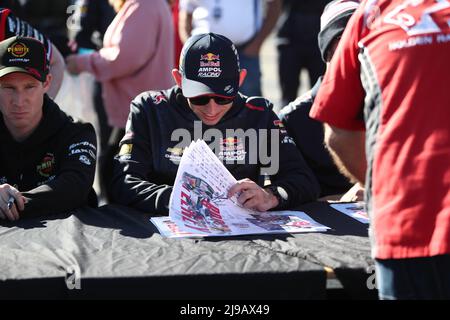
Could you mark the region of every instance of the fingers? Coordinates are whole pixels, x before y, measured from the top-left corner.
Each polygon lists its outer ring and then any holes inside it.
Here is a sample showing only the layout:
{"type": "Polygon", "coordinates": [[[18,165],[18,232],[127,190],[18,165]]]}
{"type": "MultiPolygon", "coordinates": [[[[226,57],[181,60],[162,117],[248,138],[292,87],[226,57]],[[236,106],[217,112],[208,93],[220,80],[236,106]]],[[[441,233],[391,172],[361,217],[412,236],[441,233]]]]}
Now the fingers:
{"type": "Polygon", "coordinates": [[[275,197],[262,188],[256,183],[249,179],[245,179],[238,181],[235,185],[231,187],[228,193],[228,197],[230,198],[236,194],[239,195],[237,199],[240,204],[245,208],[260,211],[266,211],[274,207],[277,201],[275,197]],[[275,201],[273,199],[271,198],[275,198],[275,201]]]}
{"type": "Polygon", "coordinates": [[[14,220],[19,220],[20,218],[19,210],[18,209],[16,204],[13,204],[10,210],[11,211],[13,216],[16,219],[14,220]]]}
{"type": "Polygon", "coordinates": [[[24,210],[24,205],[25,199],[18,190],[8,184],[0,185],[0,212],[1,210],[0,219],[7,219],[11,221],[17,221],[20,217],[19,210],[24,210]],[[10,203],[11,196],[16,203],[10,203]]]}
{"type": "Polygon", "coordinates": [[[258,210],[258,206],[259,200],[254,197],[248,200],[244,203],[243,204],[244,207],[248,209],[253,209],[258,210]]]}
{"type": "Polygon", "coordinates": [[[3,215],[3,219],[6,220],[13,221],[17,220],[15,215],[14,214],[11,210],[12,209],[8,209],[7,205],[7,201],[6,203],[2,201],[1,208],[2,213],[3,215]]]}
{"type": "Polygon", "coordinates": [[[239,197],[238,198],[238,202],[245,206],[245,203],[250,200],[256,195],[256,191],[252,189],[248,189],[243,191],[242,191],[239,197]]]}
{"type": "Polygon", "coordinates": [[[25,207],[25,199],[22,195],[18,190],[14,189],[11,195],[14,197],[15,201],[16,209],[23,211],[25,207]]]}
{"type": "Polygon", "coordinates": [[[250,188],[255,187],[256,183],[255,183],[249,179],[244,179],[239,181],[236,184],[230,188],[228,192],[228,198],[230,198],[236,194],[250,188]]]}

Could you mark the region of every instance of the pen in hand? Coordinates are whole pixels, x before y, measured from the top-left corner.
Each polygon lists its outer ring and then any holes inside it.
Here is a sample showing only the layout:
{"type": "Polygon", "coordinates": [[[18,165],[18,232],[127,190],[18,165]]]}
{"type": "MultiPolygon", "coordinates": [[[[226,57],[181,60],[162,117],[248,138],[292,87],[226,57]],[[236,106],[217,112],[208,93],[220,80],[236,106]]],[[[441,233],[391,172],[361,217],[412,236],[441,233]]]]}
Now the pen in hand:
{"type": "Polygon", "coordinates": [[[10,196],[8,200],[7,205],[7,206],[10,211],[15,201],[15,198],[12,196],[10,196]]]}

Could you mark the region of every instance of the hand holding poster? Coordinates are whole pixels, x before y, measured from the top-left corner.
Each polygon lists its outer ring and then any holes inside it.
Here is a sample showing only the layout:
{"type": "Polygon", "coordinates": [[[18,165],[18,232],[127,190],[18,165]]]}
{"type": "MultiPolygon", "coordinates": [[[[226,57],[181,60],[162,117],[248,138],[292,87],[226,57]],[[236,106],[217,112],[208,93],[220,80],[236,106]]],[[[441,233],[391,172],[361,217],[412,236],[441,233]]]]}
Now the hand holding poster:
{"type": "Polygon", "coordinates": [[[204,141],[193,142],[184,152],[180,162],[170,201],[169,221],[167,217],[157,218],[152,218],[152,222],[156,225],[162,234],[173,237],[204,236],[226,236],[250,234],[308,232],[325,231],[329,228],[318,223],[302,212],[291,211],[269,212],[259,212],[246,209],[239,204],[236,197],[228,198],[227,194],[230,187],[234,185],[237,181],[214,154],[204,141]],[[177,228],[172,223],[176,224],[177,228]]]}

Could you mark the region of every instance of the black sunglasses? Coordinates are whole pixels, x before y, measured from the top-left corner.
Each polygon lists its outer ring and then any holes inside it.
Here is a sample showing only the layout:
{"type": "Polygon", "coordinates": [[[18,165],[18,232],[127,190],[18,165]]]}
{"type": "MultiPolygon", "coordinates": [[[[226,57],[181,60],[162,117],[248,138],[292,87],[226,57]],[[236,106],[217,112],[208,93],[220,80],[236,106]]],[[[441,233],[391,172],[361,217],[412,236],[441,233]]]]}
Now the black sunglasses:
{"type": "Polygon", "coordinates": [[[188,99],[192,104],[196,105],[201,106],[205,105],[209,103],[212,98],[217,104],[222,105],[226,105],[233,102],[234,98],[235,97],[228,97],[212,96],[204,95],[206,96],[201,96],[192,98],[188,98],[188,99]]]}

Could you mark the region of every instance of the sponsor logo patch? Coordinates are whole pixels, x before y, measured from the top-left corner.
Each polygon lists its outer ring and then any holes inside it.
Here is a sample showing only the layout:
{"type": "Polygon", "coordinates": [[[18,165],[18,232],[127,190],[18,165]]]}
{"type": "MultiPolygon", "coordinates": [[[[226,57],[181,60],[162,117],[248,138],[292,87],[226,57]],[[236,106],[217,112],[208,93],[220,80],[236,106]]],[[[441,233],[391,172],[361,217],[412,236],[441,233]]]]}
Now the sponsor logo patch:
{"type": "Polygon", "coordinates": [[[123,144],[121,147],[119,154],[119,156],[130,154],[131,154],[133,148],[133,144],[123,144]]]}
{"type": "Polygon", "coordinates": [[[179,164],[180,161],[183,154],[184,150],[183,148],[179,148],[175,147],[173,148],[168,148],[166,152],[165,157],[166,158],[173,162],[175,164],[179,164]]]}
{"type": "Polygon", "coordinates": [[[220,60],[220,55],[212,53],[206,53],[208,54],[201,55],[200,58],[200,67],[198,71],[198,77],[201,78],[219,78],[222,72],[220,60]]]}
{"type": "Polygon", "coordinates": [[[156,104],[160,104],[162,102],[167,102],[167,101],[166,97],[162,94],[158,94],[158,95],[151,97],[153,98],[153,102],[156,104]]]}
{"type": "Polygon", "coordinates": [[[284,126],[281,120],[276,120],[272,123],[277,127],[282,128],[284,128],[284,126]]]}
{"type": "Polygon", "coordinates": [[[43,177],[47,178],[52,174],[54,165],[55,165],[55,158],[53,154],[51,153],[47,153],[41,161],[41,162],[37,167],[36,169],[38,174],[43,177]]]}
{"type": "Polygon", "coordinates": [[[22,58],[28,54],[29,50],[29,48],[24,44],[20,42],[15,42],[8,48],[8,52],[11,53],[14,57],[18,58],[22,58]]]}
{"type": "Polygon", "coordinates": [[[80,162],[85,164],[89,166],[93,163],[88,159],[88,157],[84,155],[81,155],[79,158],[79,160],[80,162]]]}

